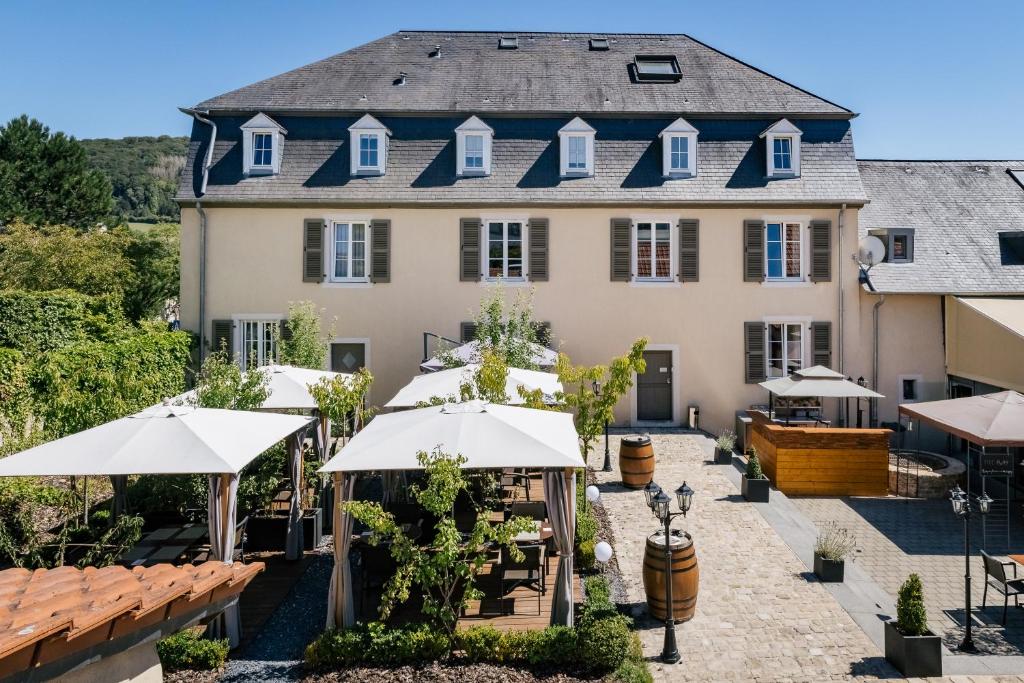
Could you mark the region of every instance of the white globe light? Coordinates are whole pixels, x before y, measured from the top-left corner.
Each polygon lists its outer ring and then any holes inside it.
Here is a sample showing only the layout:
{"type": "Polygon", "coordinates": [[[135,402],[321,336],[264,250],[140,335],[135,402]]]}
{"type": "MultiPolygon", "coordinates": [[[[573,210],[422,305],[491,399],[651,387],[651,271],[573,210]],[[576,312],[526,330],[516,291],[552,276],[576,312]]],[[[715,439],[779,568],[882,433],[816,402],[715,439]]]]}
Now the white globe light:
{"type": "Polygon", "coordinates": [[[586,488],[585,492],[587,500],[593,503],[597,502],[600,497],[600,491],[595,485],[591,485],[586,488]]]}
{"type": "Polygon", "coordinates": [[[595,556],[597,560],[602,563],[608,562],[611,558],[613,554],[613,549],[607,542],[601,541],[596,544],[595,549],[595,556]]]}

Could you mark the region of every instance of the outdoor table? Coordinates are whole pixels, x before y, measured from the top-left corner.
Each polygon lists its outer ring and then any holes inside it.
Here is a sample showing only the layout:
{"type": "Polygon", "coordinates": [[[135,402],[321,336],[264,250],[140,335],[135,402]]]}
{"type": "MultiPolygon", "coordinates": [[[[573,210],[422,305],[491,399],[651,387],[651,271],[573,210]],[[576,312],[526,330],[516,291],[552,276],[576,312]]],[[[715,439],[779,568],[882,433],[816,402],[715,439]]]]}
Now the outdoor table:
{"type": "Polygon", "coordinates": [[[517,543],[534,543],[547,540],[553,536],[553,529],[539,521],[534,521],[534,531],[530,531],[522,532],[516,535],[513,540],[517,543]]]}
{"type": "Polygon", "coordinates": [[[1021,565],[1024,566],[1024,554],[1018,554],[1016,555],[1009,555],[1008,558],[1021,565]]]}
{"type": "Polygon", "coordinates": [[[132,566],[138,566],[161,562],[173,562],[206,538],[208,529],[205,525],[189,523],[185,525],[162,527],[143,536],[137,544],[122,555],[119,559],[120,563],[132,566]]]}

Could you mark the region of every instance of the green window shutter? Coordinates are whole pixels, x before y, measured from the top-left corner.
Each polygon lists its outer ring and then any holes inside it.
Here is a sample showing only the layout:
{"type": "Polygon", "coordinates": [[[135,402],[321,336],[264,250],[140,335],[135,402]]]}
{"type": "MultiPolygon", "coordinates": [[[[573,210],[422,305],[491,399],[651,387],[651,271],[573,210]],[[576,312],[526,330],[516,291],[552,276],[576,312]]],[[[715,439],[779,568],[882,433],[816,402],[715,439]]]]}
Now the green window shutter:
{"type": "Polygon", "coordinates": [[[460,222],[460,281],[479,281],[481,277],[481,256],[480,252],[481,246],[481,221],[477,218],[462,218],[460,222]]]}
{"type": "Polygon", "coordinates": [[[811,323],[812,350],[813,362],[814,365],[821,365],[827,368],[831,368],[832,362],[832,323],[828,321],[811,323]]]}
{"type": "Polygon", "coordinates": [[[551,341],[551,323],[546,321],[544,322],[535,323],[535,334],[537,343],[541,344],[541,345],[550,347],[551,341]]]}
{"type": "Polygon", "coordinates": [[[758,383],[765,380],[766,376],[765,347],[765,326],[763,322],[744,322],[745,375],[745,384],[758,383]]]}
{"type": "Polygon", "coordinates": [[[228,319],[216,319],[212,321],[212,351],[217,352],[223,348],[230,359],[233,355],[233,332],[234,324],[232,320],[228,319]]]}
{"type": "Polygon", "coordinates": [[[303,257],[303,282],[322,282],[324,275],[324,243],[325,221],[321,219],[305,219],[304,224],[303,257]]]}
{"type": "Polygon", "coordinates": [[[831,281],[831,220],[815,220],[810,223],[811,258],[810,263],[810,281],[815,282],[826,282],[831,281]]]}
{"type": "Polygon", "coordinates": [[[549,222],[547,218],[530,218],[528,226],[529,258],[529,280],[534,281],[549,281],[549,259],[548,255],[549,245],[549,222]]]}
{"type": "Polygon", "coordinates": [[[370,233],[371,247],[370,280],[374,283],[390,283],[390,250],[391,220],[372,220],[370,226],[370,233]]]}
{"type": "Polygon", "coordinates": [[[631,267],[631,239],[632,223],[629,218],[612,218],[610,224],[610,277],[611,281],[629,282],[632,276],[631,267]]]}
{"type": "Polygon", "coordinates": [[[477,326],[475,322],[462,322],[460,325],[460,338],[462,343],[467,343],[476,340],[476,334],[477,326]]]}
{"type": "Polygon", "coordinates": [[[695,219],[680,219],[679,224],[679,281],[684,282],[697,282],[699,278],[699,221],[695,219]]]}
{"type": "Polygon", "coordinates": [[[751,282],[762,282],[764,278],[765,267],[764,242],[764,235],[765,225],[763,220],[744,220],[744,242],[743,246],[744,262],[744,281],[751,282]]]}

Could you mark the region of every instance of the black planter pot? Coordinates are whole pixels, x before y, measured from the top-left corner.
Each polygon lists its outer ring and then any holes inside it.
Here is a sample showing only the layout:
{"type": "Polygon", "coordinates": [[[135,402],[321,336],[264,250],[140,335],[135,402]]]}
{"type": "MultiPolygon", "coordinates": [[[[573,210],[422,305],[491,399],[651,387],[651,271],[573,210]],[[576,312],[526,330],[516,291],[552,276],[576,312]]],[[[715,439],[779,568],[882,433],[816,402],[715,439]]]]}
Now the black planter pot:
{"type": "MultiPolygon", "coordinates": [[[[273,515],[250,517],[246,529],[246,551],[285,551],[288,523],[287,513],[273,515]]],[[[322,512],[320,508],[304,510],[303,519],[303,550],[312,550],[318,546],[322,536],[322,512]]]]}
{"type": "Polygon", "coordinates": [[[845,560],[834,560],[826,559],[816,553],[814,555],[814,572],[821,582],[835,582],[840,583],[844,581],[844,576],[845,560]]]}
{"type": "Polygon", "coordinates": [[[741,491],[744,498],[750,502],[758,502],[765,503],[769,502],[769,480],[763,477],[759,479],[748,479],[745,474],[741,476],[741,491]]]}
{"type": "Polygon", "coordinates": [[[732,464],[733,454],[732,450],[727,450],[716,447],[714,460],[715,464],[732,464]]]}
{"type": "Polygon", "coordinates": [[[906,636],[897,629],[894,621],[885,622],[885,658],[906,677],[910,678],[942,676],[942,655],[941,638],[929,632],[921,636],[906,636]]]}

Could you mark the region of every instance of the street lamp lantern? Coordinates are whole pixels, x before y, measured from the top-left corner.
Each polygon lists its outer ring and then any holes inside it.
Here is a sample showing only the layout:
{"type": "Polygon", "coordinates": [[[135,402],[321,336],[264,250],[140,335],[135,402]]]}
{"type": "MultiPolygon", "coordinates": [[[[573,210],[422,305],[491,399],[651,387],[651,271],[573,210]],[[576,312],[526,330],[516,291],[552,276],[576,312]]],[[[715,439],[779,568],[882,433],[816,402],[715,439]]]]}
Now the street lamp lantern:
{"type": "Polygon", "coordinates": [[[651,506],[658,519],[664,522],[669,519],[670,511],[670,507],[671,499],[663,490],[659,490],[653,499],[651,506]]]}
{"type": "Polygon", "coordinates": [[[682,485],[675,491],[678,506],[684,515],[688,512],[692,504],[692,500],[694,493],[684,480],[682,485]]]}
{"type": "MultiPolygon", "coordinates": [[[[968,467],[967,478],[967,491],[962,490],[957,484],[950,492],[950,500],[954,513],[964,521],[964,551],[965,573],[964,577],[965,623],[965,635],[958,648],[961,652],[976,652],[976,647],[973,642],[972,631],[971,598],[971,584],[972,578],[970,568],[971,552],[970,529],[970,520],[974,511],[971,506],[970,485],[970,471],[968,467]]],[[[993,500],[983,491],[982,495],[975,497],[978,513],[985,515],[989,513],[993,500]]]]}
{"type": "Polygon", "coordinates": [[[978,504],[980,514],[986,514],[990,511],[991,503],[994,501],[987,494],[985,491],[982,495],[976,499],[978,504]]]}
{"type": "Polygon", "coordinates": [[[954,513],[958,516],[964,514],[965,501],[962,496],[954,496],[950,498],[954,513]]]}
{"type": "Polygon", "coordinates": [[[661,492],[661,488],[652,480],[644,487],[643,491],[647,506],[653,509],[653,501],[656,495],[661,492]]]}

